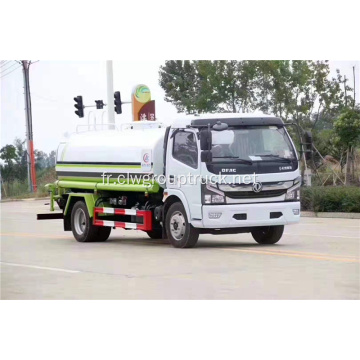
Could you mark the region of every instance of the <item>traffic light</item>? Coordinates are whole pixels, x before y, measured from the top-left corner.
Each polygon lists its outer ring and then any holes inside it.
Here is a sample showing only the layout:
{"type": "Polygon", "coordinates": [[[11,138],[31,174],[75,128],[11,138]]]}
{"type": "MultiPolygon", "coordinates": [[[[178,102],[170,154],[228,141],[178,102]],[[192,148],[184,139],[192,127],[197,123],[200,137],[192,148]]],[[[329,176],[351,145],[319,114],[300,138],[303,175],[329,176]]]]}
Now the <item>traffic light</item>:
{"type": "Polygon", "coordinates": [[[103,100],[95,100],[96,105],[96,109],[103,109],[104,105],[103,100]]]}
{"type": "Polygon", "coordinates": [[[75,114],[79,116],[79,118],[83,118],[84,116],[84,108],[82,96],[76,96],[78,97],[74,97],[75,105],[74,105],[77,110],[76,112],[75,110],[75,114]]]}
{"type": "Polygon", "coordinates": [[[121,96],[119,91],[116,91],[114,94],[114,105],[115,105],[114,109],[117,114],[121,114],[122,113],[122,109],[121,96]]]}

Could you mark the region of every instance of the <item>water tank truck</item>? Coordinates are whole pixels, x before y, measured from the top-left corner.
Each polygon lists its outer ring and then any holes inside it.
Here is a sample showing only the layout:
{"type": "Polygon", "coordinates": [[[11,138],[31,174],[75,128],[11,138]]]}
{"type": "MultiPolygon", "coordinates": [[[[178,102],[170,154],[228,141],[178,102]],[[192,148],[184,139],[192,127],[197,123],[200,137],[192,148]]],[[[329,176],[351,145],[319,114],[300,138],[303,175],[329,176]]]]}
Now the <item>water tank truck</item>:
{"type": "Polygon", "coordinates": [[[300,184],[299,159],[292,140],[282,120],[274,116],[245,114],[211,114],[191,117],[185,116],[168,127],[157,121],[140,121],[122,125],[121,129],[88,131],[75,134],[60,144],[57,150],[56,172],[58,179],[55,183],[47,185],[51,198],[50,207],[53,212],[55,201],[61,211],[38,215],[38,220],[62,218],[65,231],[71,231],[78,242],[106,241],[112,229],[119,228],[145,231],[151,238],[167,238],[175,248],[195,247],[201,233],[224,234],[251,233],[255,241],[261,244],[273,244],[280,241],[285,225],[297,223],[300,218],[300,184]]]}

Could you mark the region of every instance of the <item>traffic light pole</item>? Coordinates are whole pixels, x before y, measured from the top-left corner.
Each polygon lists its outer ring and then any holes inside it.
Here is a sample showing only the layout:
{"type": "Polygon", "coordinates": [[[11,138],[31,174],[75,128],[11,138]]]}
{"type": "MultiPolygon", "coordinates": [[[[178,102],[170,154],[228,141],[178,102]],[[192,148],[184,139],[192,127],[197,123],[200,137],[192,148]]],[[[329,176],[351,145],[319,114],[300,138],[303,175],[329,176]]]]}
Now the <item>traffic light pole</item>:
{"type": "Polygon", "coordinates": [[[32,120],[31,99],[30,92],[29,69],[31,62],[26,60],[22,60],[21,63],[23,68],[24,88],[25,107],[26,121],[26,127],[27,149],[27,161],[28,179],[30,192],[36,192],[37,190],[36,178],[35,163],[33,141],[32,120]]]}
{"type": "Polygon", "coordinates": [[[107,89],[108,117],[108,123],[110,124],[109,128],[111,129],[115,129],[115,116],[114,107],[112,104],[114,103],[113,94],[114,94],[113,87],[113,70],[112,61],[110,61],[112,60],[106,61],[107,83],[107,89]]]}

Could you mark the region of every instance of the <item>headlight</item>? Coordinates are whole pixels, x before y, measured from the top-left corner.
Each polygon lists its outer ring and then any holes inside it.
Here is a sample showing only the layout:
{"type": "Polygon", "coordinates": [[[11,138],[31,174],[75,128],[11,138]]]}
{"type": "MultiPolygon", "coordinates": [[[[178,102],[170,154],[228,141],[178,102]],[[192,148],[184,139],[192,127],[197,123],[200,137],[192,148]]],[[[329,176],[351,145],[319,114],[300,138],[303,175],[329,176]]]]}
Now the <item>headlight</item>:
{"type": "Polygon", "coordinates": [[[225,194],[217,188],[208,184],[203,184],[202,187],[203,200],[203,204],[222,204],[226,203],[225,194]]]}
{"type": "Polygon", "coordinates": [[[300,190],[298,187],[297,189],[290,191],[287,192],[285,196],[285,200],[290,201],[299,201],[300,199],[300,190]]]}
{"type": "Polygon", "coordinates": [[[211,198],[211,202],[214,203],[218,203],[216,204],[223,203],[225,202],[225,197],[222,195],[212,195],[211,198]]]}

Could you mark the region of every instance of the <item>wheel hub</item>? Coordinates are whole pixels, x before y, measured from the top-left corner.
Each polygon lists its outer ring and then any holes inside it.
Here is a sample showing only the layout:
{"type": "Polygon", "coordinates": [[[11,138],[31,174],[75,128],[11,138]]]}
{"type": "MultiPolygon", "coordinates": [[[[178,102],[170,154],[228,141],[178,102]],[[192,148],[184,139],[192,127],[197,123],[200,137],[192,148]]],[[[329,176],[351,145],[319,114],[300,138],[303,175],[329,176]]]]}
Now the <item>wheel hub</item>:
{"type": "Polygon", "coordinates": [[[184,216],[181,212],[177,211],[172,216],[170,220],[170,230],[173,237],[175,239],[179,241],[182,239],[185,233],[186,228],[186,224],[184,216]]]}
{"type": "Polygon", "coordinates": [[[80,208],[76,210],[74,218],[74,223],[76,234],[77,232],[80,236],[81,235],[84,233],[86,226],[86,218],[85,213],[82,208],[81,210],[80,208]]]}

